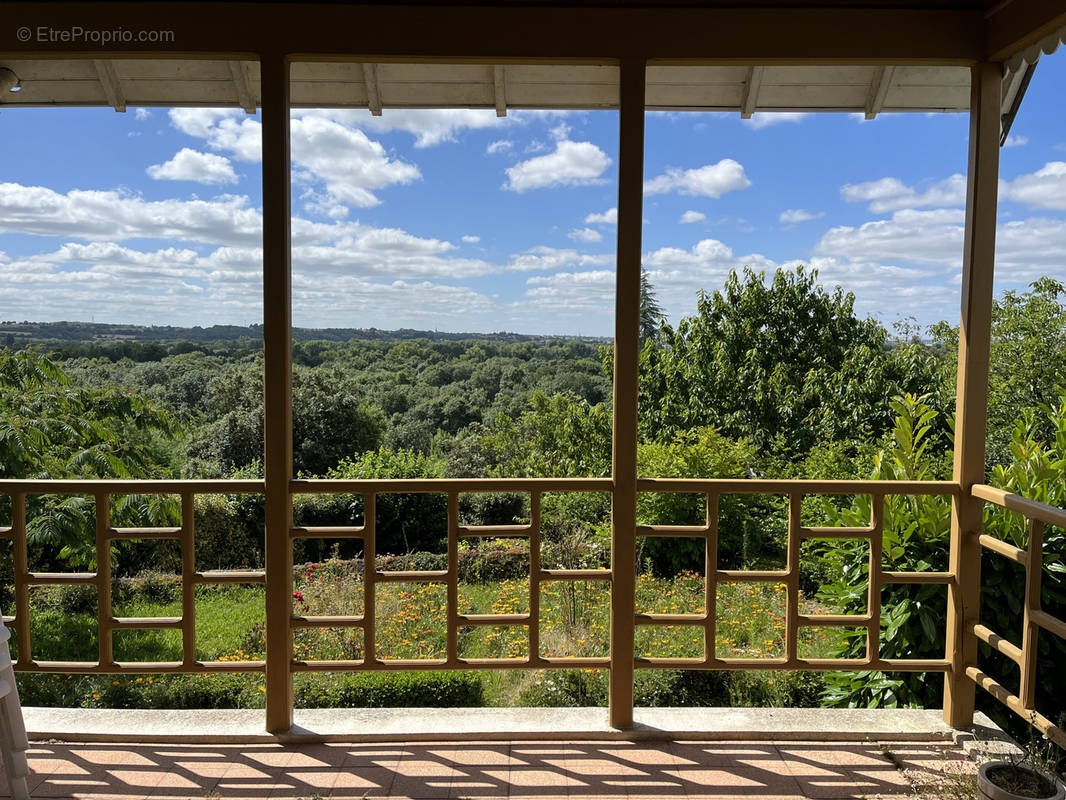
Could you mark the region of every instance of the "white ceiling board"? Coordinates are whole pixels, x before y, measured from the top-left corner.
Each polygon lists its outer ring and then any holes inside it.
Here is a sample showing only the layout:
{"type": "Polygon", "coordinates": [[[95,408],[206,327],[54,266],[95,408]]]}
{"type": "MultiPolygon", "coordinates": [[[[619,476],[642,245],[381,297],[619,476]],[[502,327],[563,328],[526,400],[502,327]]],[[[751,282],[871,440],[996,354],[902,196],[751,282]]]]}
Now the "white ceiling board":
{"type": "MultiPolygon", "coordinates": [[[[241,62],[247,92],[238,91],[230,64],[223,60],[113,60],[114,75],[129,105],[241,106],[241,93],[246,107],[261,98],[259,62],[241,62]]],[[[373,65],[382,108],[497,108],[496,65],[488,64],[381,63],[373,65]]],[[[761,70],[762,78],[754,110],[833,110],[865,112],[877,66],[797,66],[765,65],[761,70]]],[[[507,107],[552,109],[617,108],[619,71],[615,65],[505,64],[503,86],[507,107]]],[[[741,111],[750,66],[650,66],[647,73],[647,105],[656,109],[741,111]]],[[[23,90],[0,98],[4,106],[37,105],[108,105],[108,97],[90,60],[5,61],[21,77],[23,90]]],[[[966,110],[969,102],[969,72],[966,67],[895,67],[884,97],[883,109],[897,111],[966,110]]],[[[368,107],[368,94],[362,62],[300,62],[292,65],[291,99],[295,107],[368,107]]]]}

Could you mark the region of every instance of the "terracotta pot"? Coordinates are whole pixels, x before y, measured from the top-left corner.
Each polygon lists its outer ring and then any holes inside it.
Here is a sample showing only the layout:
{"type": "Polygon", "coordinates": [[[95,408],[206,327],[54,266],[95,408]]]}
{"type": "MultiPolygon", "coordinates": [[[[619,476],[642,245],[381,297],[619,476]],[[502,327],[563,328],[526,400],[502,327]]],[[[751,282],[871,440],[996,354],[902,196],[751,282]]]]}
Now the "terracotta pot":
{"type": "Polygon", "coordinates": [[[989,777],[990,773],[995,773],[1000,769],[1022,771],[1041,777],[1051,785],[1052,789],[1050,794],[1040,796],[1039,800],[1066,800],[1066,792],[1061,781],[1054,776],[1042,770],[1036,769],[1027,765],[1013,764],[1008,761],[999,760],[985,763],[980,767],[977,778],[978,789],[981,797],[990,800],[1038,800],[1030,795],[1024,795],[1002,788],[989,777]]]}

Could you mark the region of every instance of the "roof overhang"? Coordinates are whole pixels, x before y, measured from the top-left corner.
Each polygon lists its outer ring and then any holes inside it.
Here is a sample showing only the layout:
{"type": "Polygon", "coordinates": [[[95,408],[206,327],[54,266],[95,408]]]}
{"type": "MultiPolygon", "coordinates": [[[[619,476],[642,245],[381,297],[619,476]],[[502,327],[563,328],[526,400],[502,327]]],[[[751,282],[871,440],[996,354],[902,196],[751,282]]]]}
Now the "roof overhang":
{"type": "Polygon", "coordinates": [[[296,107],[384,108],[484,108],[593,109],[618,107],[618,61],[631,57],[648,61],[647,102],[649,109],[754,112],[775,111],[906,112],[965,111],[969,105],[969,67],[995,54],[1005,62],[1003,113],[1015,108],[1036,58],[1060,45],[1066,23],[1064,0],[946,0],[918,4],[904,0],[789,0],[737,2],[678,0],[668,8],[628,0],[545,3],[496,1],[464,4],[434,3],[137,2],[15,2],[5,4],[0,39],[0,65],[16,71],[22,90],[0,98],[6,106],[234,106],[253,112],[260,102],[259,58],[285,55],[292,60],[292,103],[296,107]],[[138,42],[141,31],[166,31],[166,41],[138,42]]]}

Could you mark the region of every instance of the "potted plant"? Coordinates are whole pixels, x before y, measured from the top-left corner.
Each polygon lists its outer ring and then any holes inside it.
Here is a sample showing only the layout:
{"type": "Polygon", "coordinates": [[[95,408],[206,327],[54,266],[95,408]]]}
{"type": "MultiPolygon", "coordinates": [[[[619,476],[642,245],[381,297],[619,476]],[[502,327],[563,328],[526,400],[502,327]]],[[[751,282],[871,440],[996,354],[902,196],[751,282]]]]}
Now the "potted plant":
{"type": "Polygon", "coordinates": [[[1006,754],[1004,758],[988,761],[980,766],[977,778],[978,791],[981,798],[993,800],[1066,800],[1066,791],[1061,780],[1055,770],[1055,761],[1051,756],[1050,742],[1043,748],[1034,735],[1025,750],[1006,754]]]}
{"type": "Polygon", "coordinates": [[[1066,796],[1062,783],[1055,775],[1021,759],[1007,759],[985,762],[979,769],[977,780],[980,796],[989,800],[1035,800],[1065,800],[1066,796]]]}

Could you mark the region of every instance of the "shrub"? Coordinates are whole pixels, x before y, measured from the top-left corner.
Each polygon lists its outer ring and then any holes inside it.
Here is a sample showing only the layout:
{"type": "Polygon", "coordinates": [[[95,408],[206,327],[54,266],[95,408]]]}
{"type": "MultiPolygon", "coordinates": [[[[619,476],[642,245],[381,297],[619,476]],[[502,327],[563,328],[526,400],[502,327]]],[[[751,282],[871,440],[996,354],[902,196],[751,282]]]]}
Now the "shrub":
{"type": "Polygon", "coordinates": [[[536,673],[533,682],[520,692],[516,704],[521,707],[582,707],[606,705],[608,685],[607,672],[599,670],[559,670],[536,673]]]}
{"type": "Polygon", "coordinates": [[[260,567],[263,563],[262,496],[250,496],[197,495],[196,500],[195,517],[197,566],[202,569],[227,569],[260,567]]]}
{"type": "Polygon", "coordinates": [[[18,673],[17,680],[21,702],[27,706],[82,708],[87,707],[118,708],[187,709],[214,708],[254,708],[263,706],[263,695],[255,684],[262,681],[261,676],[229,674],[207,675],[54,675],[38,673],[18,673]]]}
{"type": "Polygon", "coordinates": [[[325,680],[313,675],[299,675],[294,682],[295,706],[309,708],[481,707],[485,705],[484,692],[484,680],[479,673],[467,672],[372,672],[368,673],[342,673],[325,680]]]}
{"type": "MultiPolygon", "coordinates": [[[[816,707],[823,687],[823,676],[815,673],[793,672],[694,670],[637,670],[634,681],[634,705],[640,707],[816,707]]],[[[537,672],[533,682],[520,693],[517,705],[527,707],[568,707],[601,706],[607,704],[608,682],[607,671],[586,669],[537,672]]]]}

